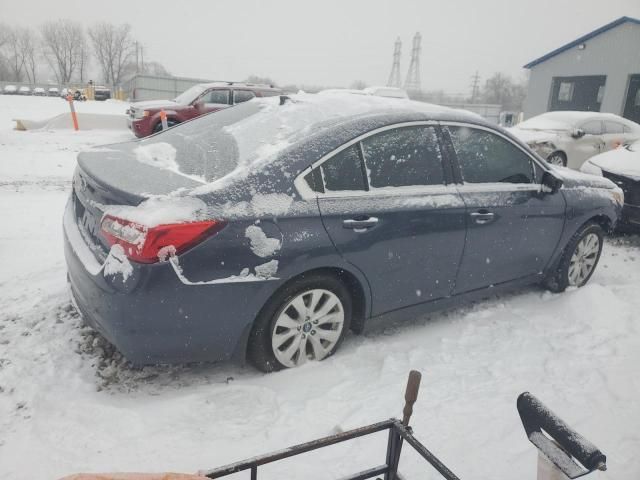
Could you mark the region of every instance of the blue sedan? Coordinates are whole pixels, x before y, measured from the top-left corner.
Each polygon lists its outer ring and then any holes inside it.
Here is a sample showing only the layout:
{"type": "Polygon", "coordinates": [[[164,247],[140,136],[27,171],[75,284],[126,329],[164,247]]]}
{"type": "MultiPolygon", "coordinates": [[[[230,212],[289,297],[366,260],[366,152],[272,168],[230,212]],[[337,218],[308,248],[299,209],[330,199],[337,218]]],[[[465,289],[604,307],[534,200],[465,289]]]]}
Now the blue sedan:
{"type": "Polygon", "coordinates": [[[71,195],[64,217],[66,262],[73,299],[82,317],[136,364],[246,359],[265,372],[325,359],[337,350],[348,331],[361,332],[371,318],[407,318],[526,284],[542,283],[555,292],[584,285],[594,272],[602,250],[604,234],[615,226],[623,201],[622,192],[608,180],[549,165],[509,133],[471,113],[404,100],[346,95],[296,95],[254,100],[184,123],[146,139],[80,152],[71,195]]]}

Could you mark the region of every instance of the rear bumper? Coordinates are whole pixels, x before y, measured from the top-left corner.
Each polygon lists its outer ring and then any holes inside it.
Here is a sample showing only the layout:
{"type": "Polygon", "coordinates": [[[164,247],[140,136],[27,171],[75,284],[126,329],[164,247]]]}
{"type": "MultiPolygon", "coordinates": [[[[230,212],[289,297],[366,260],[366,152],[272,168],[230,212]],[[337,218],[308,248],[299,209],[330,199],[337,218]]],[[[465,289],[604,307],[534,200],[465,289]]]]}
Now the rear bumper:
{"type": "MultiPolygon", "coordinates": [[[[65,217],[64,228],[65,254],[71,291],[76,304],[85,322],[96,330],[118,349],[133,364],[184,363],[198,361],[220,361],[236,356],[244,358],[244,342],[259,308],[250,301],[255,297],[257,285],[248,282],[244,284],[188,285],[182,283],[168,263],[141,265],[132,263],[134,271],[125,281],[120,274],[104,276],[99,263],[85,265],[89,249],[84,242],[79,242],[75,222],[65,217]]],[[[68,207],[65,216],[73,214],[73,209],[68,207]]]]}

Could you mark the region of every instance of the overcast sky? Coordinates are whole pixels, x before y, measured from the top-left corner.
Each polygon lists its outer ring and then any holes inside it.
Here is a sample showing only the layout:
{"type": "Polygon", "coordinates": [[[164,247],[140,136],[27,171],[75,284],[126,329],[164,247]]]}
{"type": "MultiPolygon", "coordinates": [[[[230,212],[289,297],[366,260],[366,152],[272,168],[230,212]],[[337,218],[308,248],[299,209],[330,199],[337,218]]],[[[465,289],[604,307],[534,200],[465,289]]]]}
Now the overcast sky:
{"type": "Polygon", "coordinates": [[[403,82],[409,63],[412,36],[418,31],[422,33],[421,77],[423,90],[443,89],[450,93],[468,92],[472,74],[478,69],[482,79],[499,70],[516,78],[525,75],[521,65],[623,15],[640,18],[640,0],[450,0],[446,1],[414,0],[377,1],[327,0],[218,1],[214,0],[114,0],[89,2],[85,0],[34,0],[30,1],[0,0],[0,20],[12,24],[35,26],[47,20],[65,17],[81,21],[87,26],[96,21],[127,22],[133,26],[135,35],[145,47],[145,59],[160,61],[174,75],[208,79],[241,80],[252,74],[271,77],[280,84],[349,86],[354,80],[362,80],[371,85],[385,84],[390,73],[394,40],[399,36],[403,43],[401,73],[403,82]]]}

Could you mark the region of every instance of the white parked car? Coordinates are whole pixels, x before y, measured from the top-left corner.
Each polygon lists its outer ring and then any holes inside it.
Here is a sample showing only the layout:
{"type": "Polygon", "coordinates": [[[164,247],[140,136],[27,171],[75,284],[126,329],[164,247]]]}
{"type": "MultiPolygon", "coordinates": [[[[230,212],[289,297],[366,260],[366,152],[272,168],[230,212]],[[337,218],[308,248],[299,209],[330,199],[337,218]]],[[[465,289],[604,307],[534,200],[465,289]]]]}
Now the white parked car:
{"type": "Polygon", "coordinates": [[[620,145],[640,139],[640,125],[619,116],[609,113],[566,111],[557,111],[542,114],[525,121],[510,129],[512,133],[526,143],[535,151],[549,162],[556,165],[567,166],[574,169],[579,169],[586,160],[593,156],[613,149],[620,145]]]}
{"type": "Polygon", "coordinates": [[[13,95],[17,94],[18,90],[16,86],[14,85],[6,85],[3,89],[3,93],[6,95],[13,95]]]}
{"type": "Polygon", "coordinates": [[[35,87],[33,90],[33,95],[36,96],[46,96],[46,92],[44,88],[40,87],[35,87]]]}
{"type": "Polygon", "coordinates": [[[48,90],[48,96],[58,97],[60,94],[59,89],[56,87],[50,87],[48,90]]]}
{"type": "Polygon", "coordinates": [[[31,95],[31,88],[27,86],[21,86],[19,89],[19,94],[22,95],[31,95]]]}
{"type": "Polygon", "coordinates": [[[371,87],[368,87],[362,90],[365,94],[384,97],[391,98],[395,98],[408,99],[409,97],[406,91],[400,88],[383,86],[375,86],[371,87]]]}
{"type": "Polygon", "coordinates": [[[622,229],[640,229],[640,140],[592,157],[583,164],[581,168],[582,172],[606,177],[618,185],[624,191],[624,204],[619,224],[622,229]]]}
{"type": "Polygon", "coordinates": [[[394,87],[387,87],[375,86],[373,87],[368,87],[361,90],[357,89],[343,89],[337,88],[323,90],[318,93],[322,95],[333,94],[347,94],[368,95],[391,98],[408,99],[408,95],[406,91],[402,89],[394,87]]]}

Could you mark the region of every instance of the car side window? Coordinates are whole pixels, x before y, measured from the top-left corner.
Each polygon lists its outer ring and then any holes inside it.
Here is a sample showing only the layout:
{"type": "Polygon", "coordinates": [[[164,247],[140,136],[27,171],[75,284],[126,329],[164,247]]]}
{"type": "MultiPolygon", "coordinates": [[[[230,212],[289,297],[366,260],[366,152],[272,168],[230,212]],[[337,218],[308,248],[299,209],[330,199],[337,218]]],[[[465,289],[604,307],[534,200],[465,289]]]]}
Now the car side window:
{"type": "Polygon", "coordinates": [[[616,122],[610,121],[605,121],[605,132],[608,134],[623,134],[624,132],[624,126],[621,124],[616,122]]]}
{"type": "Polygon", "coordinates": [[[370,188],[398,187],[422,185],[442,185],[444,181],[443,163],[438,140],[434,127],[428,126],[418,126],[416,127],[403,127],[379,133],[362,140],[362,145],[369,184],[370,188]]]}
{"type": "Polygon", "coordinates": [[[580,128],[586,133],[584,134],[595,135],[601,135],[603,134],[602,127],[602,122],[598,120],[599,121],[591,121],[584,123],[580,128]]]}
{"type": "Polygon", "coordinates": [[[325,192],[341,191],[363,191],[367,189],[365,182],[359,148],[359,144],[354,144],[338,153],[320,165],[320,169],[324,183],[324,188],[325,192]]]}
{"type": "Polygon", "coordinates": [[[488,131],[466,127],[449,126],[448,129],[462,173],[464,183],[516,183],[521,184],[534,182],[534,172],[531,158],[515,145],[502,137],[488,131]]]}
{"type": "Polygon", "coordinates": [[[233,93],[234,100],[234,104],[245,102],[255,97],[255,96],[254,92],[247,90],[234,90],[234,95],[233,93]]]}
{"type": "Polygon", "coordinates": [[[202,95],[199,100],[207,104],[225,104],[225,105],[229,103],[230,91],[228,90],[223,90],[217,89],[219,90],[211,90],[202,95]]]}

